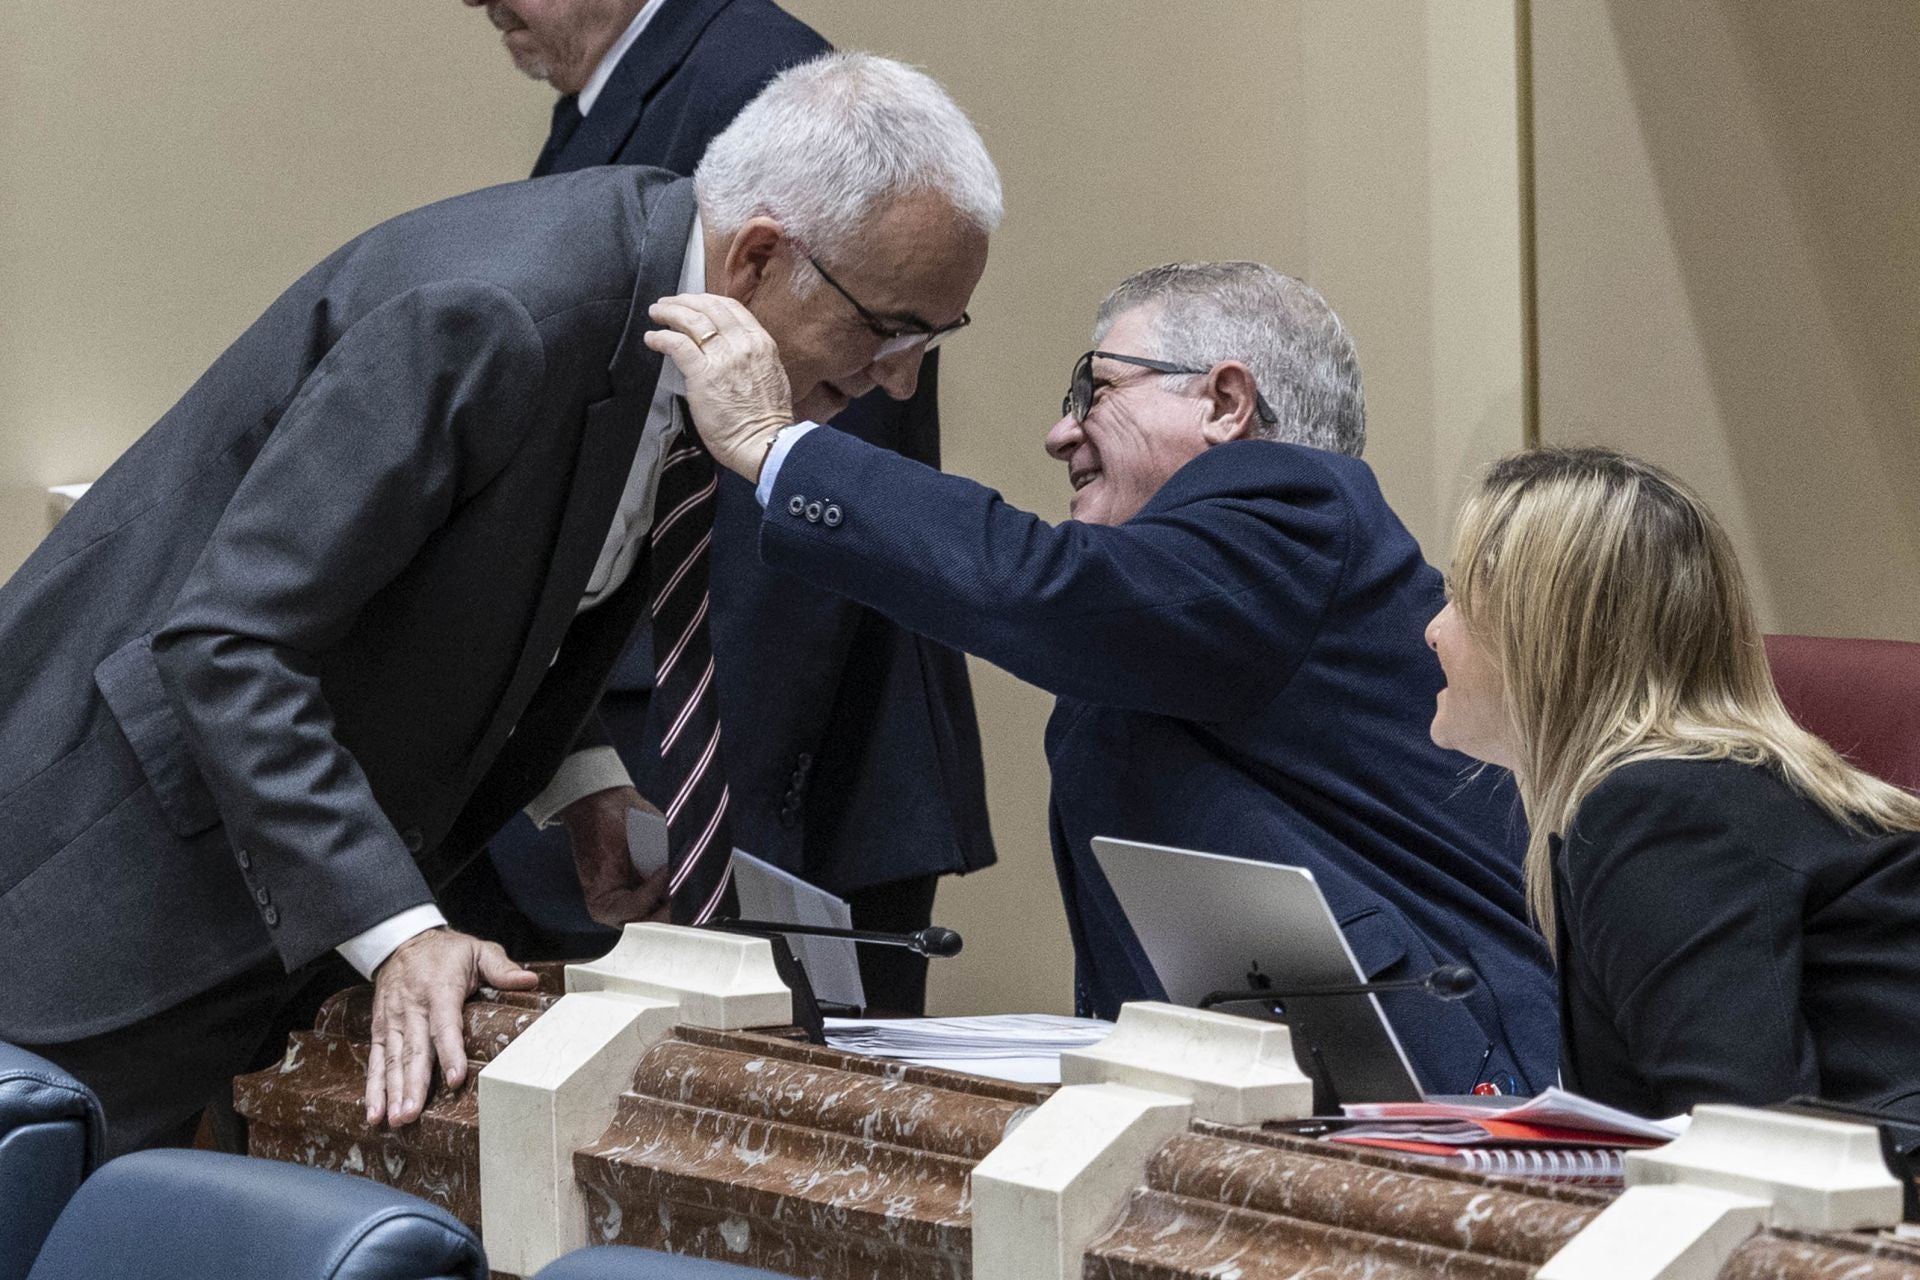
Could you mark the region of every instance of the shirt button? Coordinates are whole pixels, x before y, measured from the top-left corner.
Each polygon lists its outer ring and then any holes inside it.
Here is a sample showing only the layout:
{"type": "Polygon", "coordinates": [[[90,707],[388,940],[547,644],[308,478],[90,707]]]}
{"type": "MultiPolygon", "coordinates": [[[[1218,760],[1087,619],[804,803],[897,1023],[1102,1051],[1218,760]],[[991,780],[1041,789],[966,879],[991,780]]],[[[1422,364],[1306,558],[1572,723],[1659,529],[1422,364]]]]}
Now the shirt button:
{"type": "Polygon", "coordinates": [[[801,495],[795,494],[789,499],[788,508],[789,514],[795,516],[801,516],[805,509],[805,498],[801,495]]]}
{"type": "Polygon", "coordinates": [[[824,509],[821,521],[828,527],[836,527],[842,523],[843,517],[841,509],[838,505],[829,503],[824,509]]]}
{"type": "Polygon", "coordinates": [[[804,515],[808,522],[816,523],[820,521],[822,513],[822,503],[816,500],[806,504],[804,515]]]}

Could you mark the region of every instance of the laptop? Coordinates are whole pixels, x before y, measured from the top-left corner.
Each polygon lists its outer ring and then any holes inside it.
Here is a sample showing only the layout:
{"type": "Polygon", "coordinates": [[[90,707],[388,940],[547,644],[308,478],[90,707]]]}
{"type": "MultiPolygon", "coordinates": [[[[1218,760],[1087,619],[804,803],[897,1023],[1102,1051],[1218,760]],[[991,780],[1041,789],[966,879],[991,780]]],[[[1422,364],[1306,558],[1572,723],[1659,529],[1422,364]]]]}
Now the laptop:
{"type": "MultiPolygon", "coordinates": [[[[1366,980],[1310,871],[1306,868],[1095,836],[1092,849],[1171,1003],[1197,1007],[1210,993],[1342,986],[1366,980]]],[[[1297,1064],[1315,1083],[1315,1111],[1321,1114],[1336,1112],[1340,1103],[1418,1101],[1425,1095],[1375,995],[1359,994],[1221,1004],[1220,1011],[1288,1023],[1297,1064]]]]}

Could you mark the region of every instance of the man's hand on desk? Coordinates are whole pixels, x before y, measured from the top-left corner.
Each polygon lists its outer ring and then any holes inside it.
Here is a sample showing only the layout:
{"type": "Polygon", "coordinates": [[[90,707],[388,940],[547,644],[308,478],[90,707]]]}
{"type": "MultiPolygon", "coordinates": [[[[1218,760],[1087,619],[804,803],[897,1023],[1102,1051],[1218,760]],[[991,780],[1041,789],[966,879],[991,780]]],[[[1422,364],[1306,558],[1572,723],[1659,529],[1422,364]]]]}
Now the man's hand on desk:
{"type": "Polygon", "coordinates": [[[649,316],[665,328],[648,332],[643,339],[650,348],[671,358],[682,373],[695,424],[716,462],[755,484],[775,434],[794,422],[791,387],[773,339],[744,306],[730,298],[709,294],[681,294],[662,299],[651,306],[649,316]]]}
{"type": "Polygon", "coordinates": [[[636,869],[629,854],[628,813],[635,810],[658,817],[659,811],[630,786],[605,789],[578,799],[555,815],[567,831],[589,913],[598,923],[617,926],[628,922],[667,919],[670,868],[666,866],[644,875],[636,869]]]}
{"type": "Polygon", "coordinates": [[[371,1042],[366,1088],[367,1124],[376,1126],[384,1120],[395,1128],[413,1122],[423,1112],[436,1058],[449,1088],[463,1084],[468,1062],[464,1043],[462,1009],[465,1001],[482,983],[504,990],[531,990],[539,984],[537,975],[511,961],[499,945],[442,927],[424,931],[402,944],[375,971],[371,1042]]]}

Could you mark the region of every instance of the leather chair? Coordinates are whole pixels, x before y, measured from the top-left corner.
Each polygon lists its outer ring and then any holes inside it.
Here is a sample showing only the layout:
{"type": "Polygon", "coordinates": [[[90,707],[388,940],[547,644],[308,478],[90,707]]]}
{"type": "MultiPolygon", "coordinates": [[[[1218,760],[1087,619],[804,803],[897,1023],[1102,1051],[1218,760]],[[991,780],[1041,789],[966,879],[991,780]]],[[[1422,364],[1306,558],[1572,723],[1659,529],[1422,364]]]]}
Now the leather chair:
{"type": "Polygon", "coordinates": [[[787,1280],[784,1274],[731,1263],[698,1259],[621,1246],[583,1248],[560,1258],[538,1272],[534,1280],[787,1280]]]}
{"type": "Polygon", "coordinates": [[[27,1280],[92,1280],[120,1276],[158,1280],[488,1280],[488,1267],[476,1235],[441,1208],[372,1181],[295,1165],[205,1151],[149,1150],[114,1159],[89,1178],[61,1213],[27,1280]]]}
{"type": "Polygon", "coordinates": [[[1826,741],[1862,770],[1898,786],[1920,790],[1920,644],[1895,641],[1772,634],[1764,639],[1774,679],[1789,712],[1801,726],[1826,741]]]}
{"type": "Polygon", "coordinates": [[[57,1066],[21,1048],[0,1041],[0,1280],[23,1280],[62,1209],[102,1158],[105,1129],[100,1105],[90,1090],[57,1066]]]}

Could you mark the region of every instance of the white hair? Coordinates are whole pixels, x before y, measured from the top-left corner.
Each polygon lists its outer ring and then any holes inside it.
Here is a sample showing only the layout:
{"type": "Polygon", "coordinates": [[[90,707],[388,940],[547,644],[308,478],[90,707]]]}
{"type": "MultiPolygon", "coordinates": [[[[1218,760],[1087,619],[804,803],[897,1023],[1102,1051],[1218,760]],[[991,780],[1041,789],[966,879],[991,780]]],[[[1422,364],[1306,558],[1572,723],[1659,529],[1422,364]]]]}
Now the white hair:
{"type": "Polygon", "coordinates": [[[1115,287],[1098,309],[1094,339],[1097,346],[1122,313],[1150,304],[1158,306],[1153,325],[1153,352],[1136,353],[1206,370],[1225,360],[1245,363],[1279,421],[1273,425],[1257,424],[1254,435],[1359,456],[1365,444],[1365,408],[1357,357],[1349,334],[1326,300],[1306,283],[1256,262],[1172,263],[1141,271],[1115,287]]]}
{"type": "MultiPolygon", "coordinates": [[[[889,201],[917,190],[941,195],[965,222],[990,235],[1004,216],[1000,177],[976,129],[943,88],[925,73],[894,60],[859,52],[832,52],[782,71],[709,145],[694,175],[702,219],[710,232],[729,237],[754,216],[770,215],[821,257],[834,256],[857,238],[865,222],[889,201]]],[[[803,293],[818,284],[818,275],[800,263],[794,287],[803,293]]]]}

